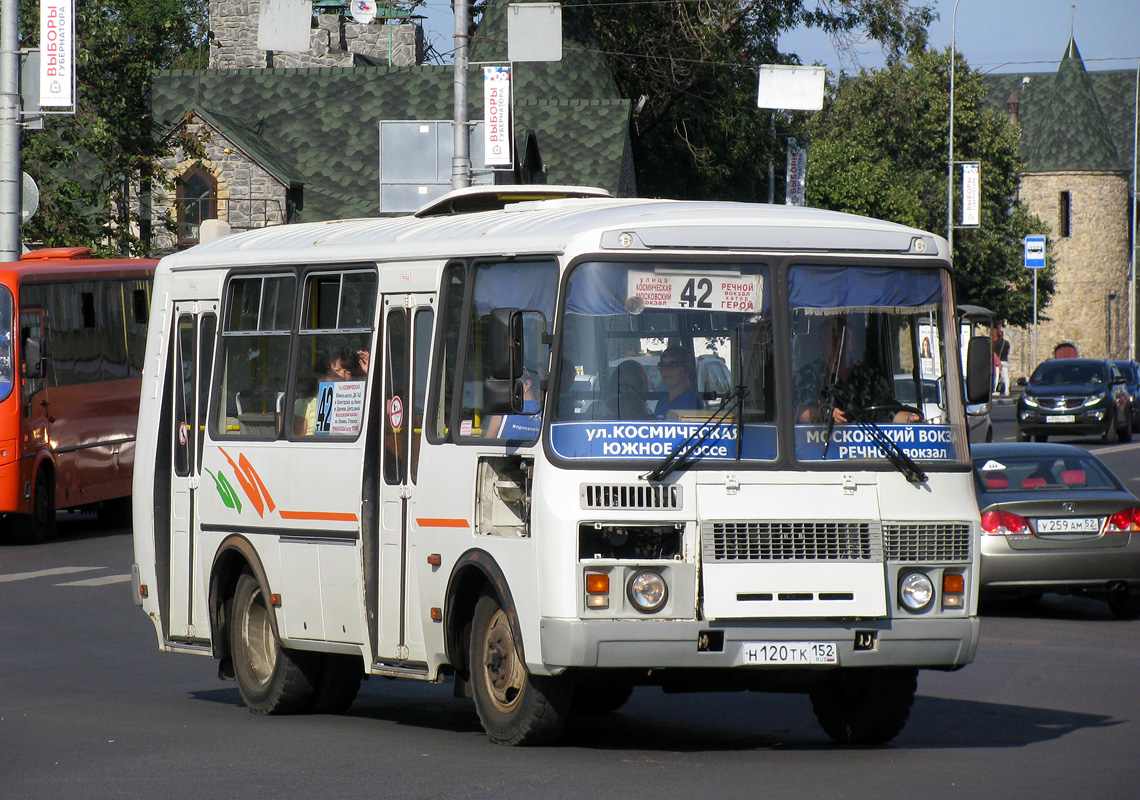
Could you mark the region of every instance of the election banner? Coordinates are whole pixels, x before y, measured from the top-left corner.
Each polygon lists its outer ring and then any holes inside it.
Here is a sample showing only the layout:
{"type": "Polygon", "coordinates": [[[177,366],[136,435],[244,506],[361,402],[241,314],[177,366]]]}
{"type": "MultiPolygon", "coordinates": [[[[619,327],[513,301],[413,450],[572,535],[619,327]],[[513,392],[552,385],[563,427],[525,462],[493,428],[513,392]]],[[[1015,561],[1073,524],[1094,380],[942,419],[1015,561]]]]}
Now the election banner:
{"type": "Polygon", "coordinates": [[[484,68],[484,163],[488,166],[512,166],[510,105],[511,89],[511,66],[490,66],[484,68]]]}
{"type": "Polygon", "coordinates": [[[786,185],[786,205],[801,206],[805,205],[806,177],[806,166],[807,150],[797,146],[795,139],[789,139],[787,150],[786,185]]]}
{"type": "Polygon", "coordinates": [[[62,107],[70,108],[74,106],[75,46],[74,0],[40,0],[40,96],[39,103],[41,108],[62,107]]]}
{"type": "Polygon", "coordinates": [[[980,222],[980,163],[967,163],[962,165],[962,226],[978,226],[980,222]]]}

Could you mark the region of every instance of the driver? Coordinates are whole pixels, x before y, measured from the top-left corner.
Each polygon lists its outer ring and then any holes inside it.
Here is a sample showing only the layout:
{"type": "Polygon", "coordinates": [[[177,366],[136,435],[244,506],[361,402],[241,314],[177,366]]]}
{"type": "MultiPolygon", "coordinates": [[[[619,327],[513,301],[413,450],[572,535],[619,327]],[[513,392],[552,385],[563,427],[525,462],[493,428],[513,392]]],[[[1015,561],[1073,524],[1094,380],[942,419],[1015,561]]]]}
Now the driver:
{"type": "Polygon", "coordinates": [[[904,423],[922,422],[923,418],[917,410],[903,405],[893,397],[893,385],[888,373],[868,358],[870,347],[857,354],[855,336],[845,316],[832,317],[826,340],[826,352],[800,370],[796,378],[797,418],[799,422],[826,422],[829,408],[832,422],[866,421],[904,423]]]}

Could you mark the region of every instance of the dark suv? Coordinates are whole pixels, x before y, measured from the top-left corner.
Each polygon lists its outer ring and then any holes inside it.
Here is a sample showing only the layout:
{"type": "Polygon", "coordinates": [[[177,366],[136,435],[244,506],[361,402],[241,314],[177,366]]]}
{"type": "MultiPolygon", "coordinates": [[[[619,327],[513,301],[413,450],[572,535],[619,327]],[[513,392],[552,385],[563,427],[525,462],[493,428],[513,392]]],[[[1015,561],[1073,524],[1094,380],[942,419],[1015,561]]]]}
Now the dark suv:
{"type": "Polygon", "coordinates": [[[1132,433],[1131,416],[1131,403],[1122,373],[1112,361],[1102,359],[1073,358],[1046,360],[1035,369],[1017,405],[1017,439],[1024,442],[1031,437],[1036,441],[1046,441],[1050,435],[1100,435],[1105,442],[1130,441],[1132,433]]]}

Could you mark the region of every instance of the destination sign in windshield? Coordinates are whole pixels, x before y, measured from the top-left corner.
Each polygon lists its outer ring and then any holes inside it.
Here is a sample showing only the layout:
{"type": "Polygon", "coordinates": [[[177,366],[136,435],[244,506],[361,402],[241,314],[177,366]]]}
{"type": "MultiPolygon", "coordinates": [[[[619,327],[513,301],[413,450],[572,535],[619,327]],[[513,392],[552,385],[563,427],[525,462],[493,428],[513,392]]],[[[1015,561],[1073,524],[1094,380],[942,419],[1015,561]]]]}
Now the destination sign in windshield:
{"type": "Polygon", "coordinates": [[[740,274],[648,272],[631,270],[628,274],[627,307],[634,314],[646,309],[684,309],[754,313],[761,309],[763,281],[762,276],[740,274]]]}

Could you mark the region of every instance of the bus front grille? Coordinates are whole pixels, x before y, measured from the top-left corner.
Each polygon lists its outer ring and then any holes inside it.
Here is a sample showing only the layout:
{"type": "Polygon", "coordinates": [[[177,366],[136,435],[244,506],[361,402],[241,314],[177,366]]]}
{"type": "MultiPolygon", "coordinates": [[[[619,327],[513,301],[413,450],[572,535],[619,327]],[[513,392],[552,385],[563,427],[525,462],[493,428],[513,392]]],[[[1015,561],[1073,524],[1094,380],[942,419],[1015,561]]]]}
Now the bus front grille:
{"type": "Polygon", "coordinates": [[[966,523],[938,523],[921,522],[917,523],[883,523],[884,549],[888,560],[899,562],[968,562],[971,557],[971,526],[966,523]]]}
{"type": "Polygon", "coordinates": [[[705,562],[760,561],[858,561],[881,560],[878,524],[870,521],[721,521],[703,523],[702,528],[702,555],[705,562]]]}
{"type": "Polygon", "coordinates": [[[682,505],[682,494],[681,487],[673,485],[656,486],[609,484],[582,484],[580,494],[581,508],[586,509],[636,510],[649,509],[680,509],[682,505]]]}

